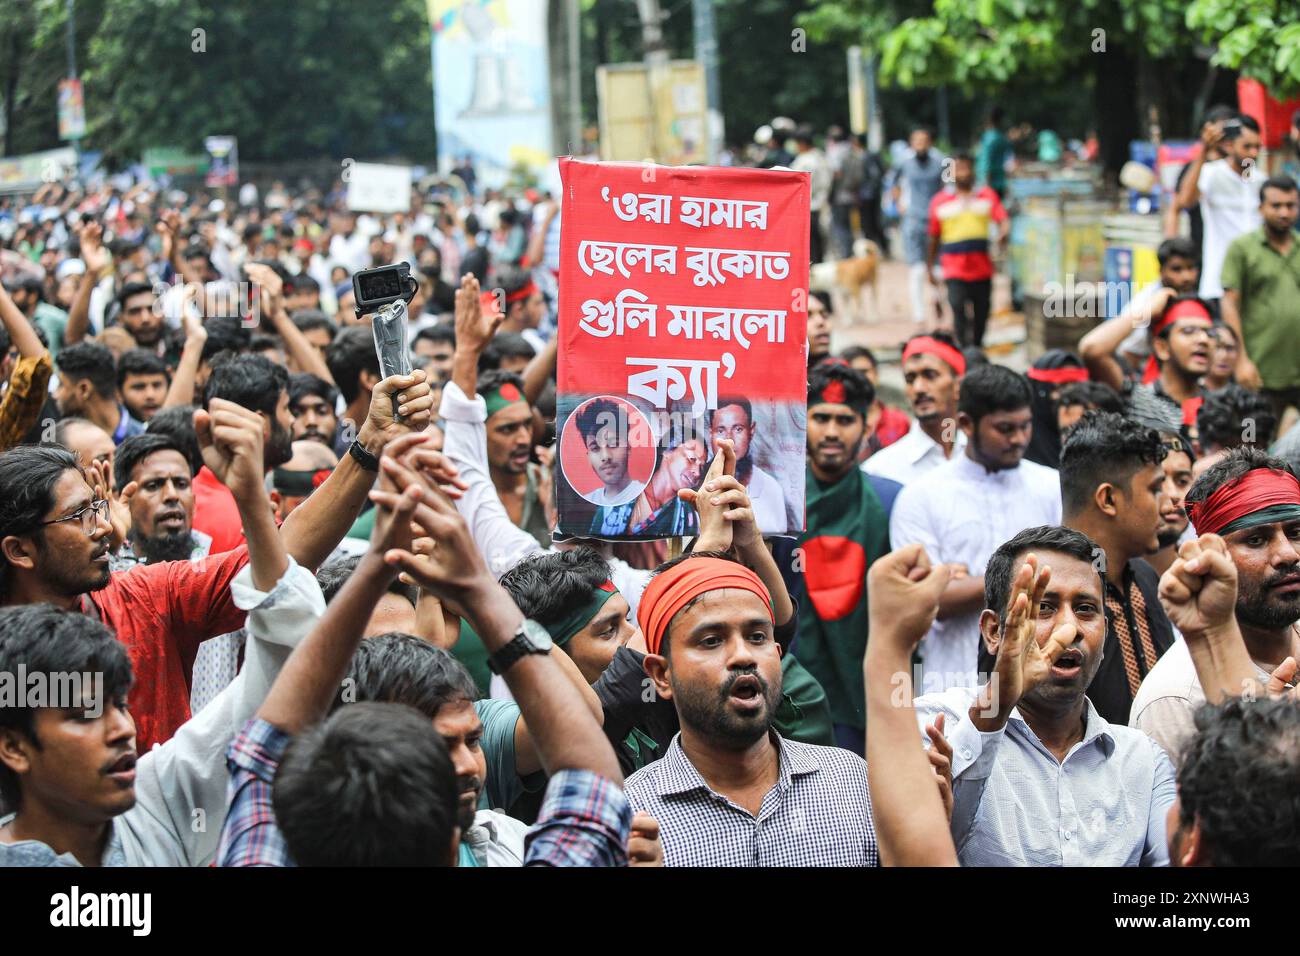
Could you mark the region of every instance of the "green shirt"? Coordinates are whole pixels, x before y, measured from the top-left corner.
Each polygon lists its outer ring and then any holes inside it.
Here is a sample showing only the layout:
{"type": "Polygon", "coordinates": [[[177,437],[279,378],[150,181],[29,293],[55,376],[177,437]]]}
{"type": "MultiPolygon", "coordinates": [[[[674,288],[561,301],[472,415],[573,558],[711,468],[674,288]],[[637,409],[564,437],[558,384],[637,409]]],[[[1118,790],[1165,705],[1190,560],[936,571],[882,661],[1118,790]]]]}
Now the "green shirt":
{"type": "Polygon", "coordinates": [[[1249,357],[1258,369],[1263,387],[1267,389],[1281,389],[1300,386],[1300,362],[1295,361],[1300,352],[1300,237],[1293,237],[1290,249],[1285,256],[1269,245],[1265,227],[1239,236],[1228,246],[1221,273],[1221,283],[1224,289],[1237,291],[1244,344],[1249,357]]]}

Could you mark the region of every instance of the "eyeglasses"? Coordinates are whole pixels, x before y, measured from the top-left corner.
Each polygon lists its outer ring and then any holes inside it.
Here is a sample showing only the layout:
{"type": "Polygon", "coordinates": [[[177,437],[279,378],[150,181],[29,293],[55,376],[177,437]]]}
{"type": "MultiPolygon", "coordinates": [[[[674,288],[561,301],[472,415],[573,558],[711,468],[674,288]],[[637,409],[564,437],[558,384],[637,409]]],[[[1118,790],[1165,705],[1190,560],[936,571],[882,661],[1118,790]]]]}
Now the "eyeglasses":
{"type": "Polygon", "coordinates": [[[75,512],[60,518],[41,522],[40,526],[44,526],[71,521],[75,519],[80,521],[83,532],[88,535],[92,535],[96,527],[98,519],[107,518],[109,502],[105,499],[99,499],[92,502],[75,512]]]}

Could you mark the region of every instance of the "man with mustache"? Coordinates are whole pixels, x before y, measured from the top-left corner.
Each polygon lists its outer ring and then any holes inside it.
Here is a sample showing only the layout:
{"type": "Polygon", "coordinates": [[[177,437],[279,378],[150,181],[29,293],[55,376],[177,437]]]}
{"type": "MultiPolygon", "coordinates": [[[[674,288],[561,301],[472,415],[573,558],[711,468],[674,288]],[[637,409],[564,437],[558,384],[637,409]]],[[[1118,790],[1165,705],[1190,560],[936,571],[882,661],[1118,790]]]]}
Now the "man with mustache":
{"type": "Polygon", "coordinates": [[[965,449],[966,434],[956,427],[957,400],[959,381],[966,371],[966,361],[956,340],[944,332],[912,336],[904,345],[902,361],[906,395],[915,417],[906,435],[872,455],[862,466],[863,471],[904,485],[943,464],[965,449]]]}
{"type": "Polygon", "coordinates": [[[755,463],[753,455],[753,443],[756,429],[752,405],[748,399],[738,396],[724,396],[719,399],[717,408],[706,413],[706,424],[715,458],[719,453],[718,442],[725,440],[732,441],[735,453],[735,476],[746,488],[759,529],[764,534],[783,534],[788,526],[785,497],[779,482],[755,463]]]}
{"type": "Polygon", "coordinates": [[[937,619],[920,647],[923,693],[973,685],[979,644],[979,612],[984,606],[984,565],[1000,544],[1027,526],[1059,523],[1061,515],[1060,483],[1057,471],[1024,459],[1032,432],[1031,392],[1026,378],[1004,367],[986,364],[969,371],[961,381],[957,423],[968,439],[963,453],[905,486],[897,498],[890,521],[889,538],[894,547],[920,542],[933,562],[959,566],[942,594],[937,619]]]}
{"type": "Polygon", "coordinates": [[[866,573],[871,564],[889,550],[889,514],[899,487],[895,482],[864,473],[857,466],[859,449],[867,437],[867,415],[875,394],[868,379],[848,366],[825,363],[813,369],[809,381],[807,419],[806,530],[798,539],[777,539],[772,549],[789,591],[799,606],[799,635],[793,653],[825,690],[830,709],[836,743],[860,755],[864,745],[865,711],[862,671],[867,635],[866,573]]]}
{"type": "Polygon", "coordinates": [[[335,410],[339,394],[338,390],[330,383],[311,373],[300,373],[289,376],[289,408],[293,417],[292,436],[294,440],[313,440],[334,449],[338,428],[338,418],[335,410]]]}
{"type": "Polygon", "coordinates": [[[1106,632],[1103,659],[1087,694],[1101,716],[1112,723],[1127,724],[1132,698],[1145,677],[1174,642],[1174,632],[1158,600],[1159,577],[1144,558],[1159,550],[1162,515],[1169,504],[1165,492],[1167,478],[1161,465],[1168,452],[1158,432],[1115,414],[1095,412],[1085,415],[1067,436],[1059,461],[1064,525],[1087,535],[1098,545],[1106,611],[1106,632]]]}
{"type": "MultiPolygon", "coordinates": [[[[1250,658],[1263,681],[1290,656],[1300,659],[1300,637],[1294,624],[1300,619],[1300,484],[1285,463],[1249,445],[1230,451],[1225,458],[1198,478],[1187,494],[1188,514],[1198,535],[1213,534],[1221,536],[1239,575],[1235,616],[1250,658]]],[[[1176,762],[1195,729],[1194,713],[1207,700],[1185,642],[1178,642],[1146,677],[1133,703],[1129,724],[1149,734],[1176,762]]]]}
{"type": "Polygon", "coordinates": [[[1175,798],[1174,769],[1161,749],[1145,735],[1103,719],[1085,693],[1102,662],[1106,633],[1103,582],[1094,564],[1097,545],[1085,535],[1069,528],[1040,526],[1026,529],[994,550],[983,576],[986,606],[979,616],[979,632],[992,663],[989,683],[918,697],[914,703],[923,743],[929,744],[926,728],[942,715],[952,752],[953,804],[950,828],[962,866],[1167,866],[1166,815],[1175,798]]]}
{"type": "Polygon", "coordinates": [[[114,478],[117,491],[128,503],[130,526],[124,545],[110,561],[111,570],[125,570],[137,564],[154,564],[165,561],[201,558],[210,552],[211,538],[192,529],[194,507],[193,478],[190,463],[179,443],[161,434],[146,433],[128,438],[117,450],[114,462],[114,478]]]}
{"type": "Polygon", "coordinates": [[[660,824],[666,866],[875,866],[878,860],[864,760],[846,750],[785,740],[771,725],[782,693],[781,648],[774,638],[773,597],[757,573],[723,554],[692,552],[659,567],[637,609],[646,644],[645,670],[657,695],[675,703],[681,728],[662,757],[626,779],[625,790],[632,809],[650,814],[660,824]]]}

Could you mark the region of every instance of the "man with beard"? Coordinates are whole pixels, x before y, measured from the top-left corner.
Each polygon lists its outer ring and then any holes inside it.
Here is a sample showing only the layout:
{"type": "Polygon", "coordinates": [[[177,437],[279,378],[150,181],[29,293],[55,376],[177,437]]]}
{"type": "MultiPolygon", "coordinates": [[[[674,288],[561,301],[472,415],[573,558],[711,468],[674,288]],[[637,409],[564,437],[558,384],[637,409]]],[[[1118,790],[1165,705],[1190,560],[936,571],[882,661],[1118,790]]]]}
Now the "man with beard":
{"type": "Polygon", "coordinates": [[[905,393],[915,417],[907,434],[889,446],[872,455],[862,467],[865,472],[905,485],[962,453],[966,442],[966,434],[955,426],[959,380],[966,372],[967,363],[955,339],[943,331],[930,334],[913,336],[905,343],[901,362],[905,385],[905,393]]]}
{"type": "Polygon", "coordinates": [[[983,568],[999,544],[1028,526],[1059,523],[1061,515],[1060,485],[1057,471],[1023,459],[1032,433],[1031,391],[1025,378],[1000,365],[975,367],[961,381],[957,423],[968,439],[963,453],[903,487],[891,515],[889,538],[895,547],[919,542],[934,562],[958,566],[941,599],[937,619],[919,649],[923,664],[923,693],[973,685],[979,646],[980,610],[985,606],[983,568]]]}
{"type": "Polygon", "coordinates": [[[920,697],[914,702],[924,742],[929,744],[924,729],[942,714],[953,754],[952,832],[962,866],[1167,866],[1166,813],[1175,799],[1173,767],[1160,748],[1142,734],[1103,719],[1085,693],[1102,661],[1106,630],[1102,581],[1094,564],[1097,545],[1077,530],[1046,526],[1027,528],[996,549],[985,572],[986,604],[979,621],[981,639],[994,661],[989,683],[920,697]]]}
{"type": "Polygon", "coordinates": [[[339,392],[332,384],[311,373],[300,373],[289,376],[289,406],[293,419],[292,440],[313,440],[334,449],[339,420],[335,411],[339,392]]]}
{"type": "Polygon", "coordinates": [[[542,548],[550,544],[550,527],[540,494],[541,474],[530,460],[533,448],[533,410],[523,393],[523,381],[517,374],[491,369],[477,378],[476,392],[484,398],[487,412],[486,430],[489,471],[494,487],[512,522],[533,536],[542,548]]]}
{"type": "Polygon", "coordinates": [[[625,780],[626,797],[634,810],[646,812],[660,823],[666,866],[873,866],[879,864],[864,760],[844,749],[786,741],[771,725],[782,691],[781,648],[774,638],[772,595],[755,572],[720,553],[690,553],[660,567],[642,597],[637,614],[648,652],[644,664],[656,694],[674,702],[681,728],[662,757],[625,780]]]}
{"type": "MultiPolygon", "coordinates": [[[[257,355],[242,355],[227,360],[214,367],[204,391],[203,407],[207,409],[214,398],[234,403],[257,414],[263,420],[265,453],[263,463],[267,472],[282,465],[291,458],[293,417],[289,410],[288,373],[285,368],[257,355]]],[[[237,505],[229,492],[205,466],[194,478],[195,510],[194,527],[212,539],[212,552],[221,553],[239,546],[244,538],[237,505]]]]}
{"type": "MultiPolygon", "coordinates": [[[[1234,450],[1197,479],[1187,494],[1189,518],[1198,535],[1213,534],[1221,536],[1238,574],[1235,618],[1259,679],[1264,680],[1289,657],[1300,659],[1300,637],[1294,624],[1300,619],[1300,483],[1282,461],[1248,445],[1234,450]]],[[[1151,736],[1176,762],[1195,729],[1194,713],[1207,700],[1186,642],[1179,642],[1165,655],[1142,684],[1132,706],[1130,724],[1151,736]]]]}
{"type": "Polygon", "coordinates": [[[211,538],[192,529],[194,507],[193,476],[189,462],[181,446],[171,438],[160,434],[148,433],[128,438],[117,451],[114,462],[114,480],[119,495],[129,503],[130,527],[123,547],[110,560],[111,571],[126,570],[138,564],[155,564],[166,561],[198,559],[210,553],[211,538]]]}
{"type": "Polygon", "coordinates": [[[718,441],[730,439],[736,452],[735,476],[746,488],[760,532],[765,535],[784,534],[788,526],[784,494],[780,485],[773,477],[756,465],[751,454],[755,430],[752,406],[748,399],[739,396],[719,398],[717,408],[706,414],[706,425],[714,455],[718,454],[718,441]]]}
{"type": "Polygon", "coordinates": [[[799,636],[792,652],[826,691],[836,743],[860,755],[864,744],[865,712],[862,675],[863,657],[868,637],[866,574],[871,564],[889,550],[889,511],[900,488],[896,483],[863,473],[857,466],[857,454],[867,435],[866,418],[875,394],[866,377],[846,366],[826,363],[813,369],[809,381],[807,420],[806,530],[796,539],[777,539],[773,552],[789,590],[799,607],[799,636]]]}
{"type": "MultiPolygon", "coordinates": [[[[1174,633],[1157,597],[1159,578],[1144,558],[1159,550],[1162,515],[1168,506],[1165,490],[1167,480],[1161,464],[1168,451],[1158,432],[1115,414],[1089,412],[1069,433],[1060,454],[1060,475],[1064,525],[1090,537],[1100,549],[1107,628],[1101,663],[1087,693],[1098,713],[1111,723],[1127,724],[1132,700],[1145,676],[1174,642],[1174,633]]],[[[981,664],[992,663],[986,656],[981,664]]]]}

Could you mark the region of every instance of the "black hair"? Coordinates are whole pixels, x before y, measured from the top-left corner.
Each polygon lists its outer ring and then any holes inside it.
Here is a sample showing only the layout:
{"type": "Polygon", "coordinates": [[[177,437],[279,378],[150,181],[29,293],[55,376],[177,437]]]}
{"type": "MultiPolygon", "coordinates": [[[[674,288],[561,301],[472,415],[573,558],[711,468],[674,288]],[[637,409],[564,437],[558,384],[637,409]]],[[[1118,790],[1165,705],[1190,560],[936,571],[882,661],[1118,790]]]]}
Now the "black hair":
{"type": "Polygon", "coordinates": [[[832,300],[828,292],[820,290],[809,290],[809,297],[815,299],[822,304],[825,310],[828,315],[834,315],[834,310],[832,300]]]}
{"type": "Polygon", "coordinates": [[[237,316],[211,316],[204,321],[204,328],[208,336],[201,354],[201,360],[209,362],[215,356],[223,352],[239,354],[249,351],[251,336],[251,330],[243,325],[242,320],[237,316]]]}
{"type": "Polygon", "coordinates": [[[117,448],[114,458],[114,479],[117,490],[124,489],[132,480],[132,471],[149,456],[159,451],[169,450],[176,452],[186,459],[192,478],[194,473],[191,462],[180,443],[168,434],[147,432],[129,436],[117,448]]]}
{"type": "Polygon", "coordinates": [[[1079,515],[1091,506],[1097,486],[1110,482],[1127,495],[1130,483],[1136,472],[1146,465],[1157,465],[1164,459],[1167,449],[1159,433],[1114,413],[1090,411],[1071,429],[1063,442],[1060,455],[1059,476],[1065,515],[1079,515]]]}
{"type": "Polygon", "coordinates": [[[337,332],[337,325],[322,311],[311,309],[300,309],[292,315],[292,321],[299,330],[304,332],[322,329],[328,332],[332,338],[337,332]]]}
{"type": "Polygon", "coordinates": [[[712,428],[714,416],[717,410],[731,406],[740,407],[745,413],[747,425],[754,425],[754,419],[751,402],[746,398],[736,395],[729,396],[725,395],[718,398],[716,409],[711,409],[706,412],[706,428],[712,428]]]}
{"type": "Polygon", "coordinates": [[[1029,409],[1032,404],[1032,392],[1026,377],[1003,366],[988,364],[971,369],[962,377],[958,400],[958,412],[966,414],[975,425],[988,414],[1029,409]]]}
{"type": "MultiPolygon", "coordinates": [[[[331,603],[354,572],[360,562],[360,555],[354,555],[327,562],[318,569],[315,576],[320,587],[326,604],[331,603]]],[[[399,578],[394,578],[387,588],[387,593],[398,595],[406,599],[414,608],[418,598],[418,587],[401,582],[399,578]]]]}
{"type": "Polygon", "coordinates": [[[206,410],[214,397],[236,403],[247,410],[264,413],[274,421],[281,393],[288,392],[289,374],[286,368],[260,355],[250,354],[237,356],[215,364],[204,389],[203,406],[206,410]]]}
{"type": "Polygon", "coordinates": [[[1300,775],[1300,708],[1294,701],[1230,698],[1218,706],[1204,705],[1195,714],[1196,732],[1183,749],[1177,775],[1180,821],[1185,828],[1198,823],[1209,863],[1217,867],[1238,866],[1300,866],[1300,802],[1296,796],[1300,775]]]}
{"type": "MultiPolygon", "coordinates": [[[[532,280],[531,272],[518,266],[506,265],[500,265],[497,270],[495,277],[507,297],[525,288],[532,280]]],[[[509,306],[516,303],[511,303],[506,307],[509,311],[509,306]]],[[[516,301],[521,302],[526,301],[521,299],[516,301]]]]}
{"type": "Polygon", "coordinates": [[[1203,448],[1233,448],[1248,444],[1267,448],[1272,442],[1277,428],[1277,418],[1270,401],[1258,393],[1234,383],[1230,383],[1223,388],[1206,393],[1197,414],[1198,438],[1203,448]],[[1249,442],[1243,437],[1247,425],[1253,430],[1254,436],[1249,442]]]}
{"type": "MultiPolygon", "coordinates": [[[[917,333],[908,337],[903,344],[903,350],[914,340],[924,338],[932,339],[961,352],[963,347],[951,333],[940,331],[928,332],[917,333]]],[[[842,355],[841,357],[848,359],[848,355],[842,355]]]]}
{"type": "Polygon", "coordinates": [[[259,333],[251,336],[249,346],[249,352],[261,354],[260,353],[273,349],[278,350],[283,349],[283,342],[278,336],[264,333],[259,333]]]}
{"type": "Polygon", "coordinates": [[[423,866],[451,864],[453,839],[458,818],[459,785],[446,745],[425,716],[405,705],[367,702],[348,705],[293,740],[281,761],[271,792],[274,812],[292,859],[300,866],[423,866]]]}
{"type": "Polygon", "coordinates": [[[363,326],[350,326],[340,331],[326,350],[326,360],[330,372],[345,401],[350,405],[361,393],[360,375],[364,370],[380,378],[380,367],[371,328],[363,326]]]}
{"type": "Polygon", "coordinates": [[[114,299],[119,309],[124,309],[127,301],[132,297],[139,294],[146,293],[153,295],[153,286],[148,283],[142,282],[128,282],[120,289],[114,299]]]}
{"type": "Polygon", "coordinates": [[[123,387],[128,376],[162,375],[166,379],[168,375],[167,367],[161,358],[153,353],[137,347],[123,352],[118,359],[116,373],[116,382],[119,389],[123,387]]]}
{"type": "Polygon", "coordinates": [[[56,360],[61,377],[69,382],[90,381],[97,395],[104,399],[115,397],[116,383],[115,364],[112,352],[105,346],[96,342],[82,341],[60,350],[56,360]]]}
{"type": "MultiPolygon", "coordinates": [[[[146,434],[152,434],[168,437],[189,461],[192,474],[197,474],[203,465],[203,460],[193,423],[194,406],[170,406],[159,409],[151,418],[146,427],[146,434]]],[[[119,449],[115,464],[121,454],[119,449]]]]}
{"type": "MultiPolygon", "coordinates": [[[[965,360],[967,372],[975,368],[991,364],[986,354],[983,349],[977,346],[972,345],[959,348],[965,360]]],[[[931,337],[937,337],[937,334],[932,333],[931,337]]]]}
{"type": "Polygon", "coordinates": [[[422,328],[414,337],[414,341],[426,340],[436,343],[446,343],[454,348],[456,341],[454,325],[448,322],[443,322],[422,328]]]}
{"type": "Polygon", "coordinates": [[[508,358],[522,358],[530,361],[537,352],[523,335],[516,333],[498,333],[484,349],[479,359],[479,370],[484,371],[499,368],[502,360],[508,358]]]}
{"type": "Polygon", "coordinates": [[[302,274],[290,276],[286,283],[284,290],[286,294],[298,294],[304,292],[320,292],[320,285],[314,278],[307,274],[302,274]]]}
{"type": "MultiPolygon", "coordinates": [[[[1273,457],[1254,445],[1243,445],[1232,449],[1219,461],[1204,471],[1194,482],[1187,492],[1185,501],[1188,506],[1205,500],[1222,486],[1242,477],[1250,471],[1263,468],[1295,474],[1284,460],[1273,457]]],[[[0,482],[0,494],[4,485],[0,482]]]]}
{"type": "Polygon", "coordinates": [[[446,704],[476,701],[481,695],[475,681],[463,664],[451,653],[413,635],[390,632],[362,641],[349,666],[348,672],[332,707],[336,709],[350,700],[402,704],[414,708],[432,722],[446,704]]]}
{"type": "Polygon", "coordinates": [[[521,562],[502,575],[500,582],[524,615],[544,625],[559,621],[576,605],[581,605],[589,599],[592,590],[611,578],[609,563],[597,552],[586,545],[569,550],[556,552],[543,552],[521,562]]]}
{"type": "Polygon", "coordinates": [[[1200,259],[1199,249],[1190,238],[1181,236],[1163,240],[1157,248],[1157,259],[1161,268],[1165,267],[1171,259],[1181,258],[1197,264],[1200,259]]]}
{"type": "Polygon", "coordinates": [[[1266,190],[1273,189],[1285,193],[1293,193],[1300,191],[1300,187],[1293,178],[1283,175],[1278,175],[1267,178],[1260,188],[1260,203],[1264,202],[1266,190]]]}
{"type": "Polygon", "coordinates": [[[304,397],[311,396],[319,398],[327,404],[332,412],[335,408],[339,393],[337,388],[329,382],[312,373],[298,373],[290,375],[288,388],[290,408],[293,409],[304,397]]]}
{"type": "Polygon", "coordinates": [[[1123,400],[1116,390],[1105,383],[1096,381],[1070,382],[1059,391],[1056,403],[1057,410],[1074,406],[1092,407],[1099,411],[1122,414],[1124,410],[1123,400]]]}
{"type": "Polygon", "coordinates": [[[1260,133],[1260,127],[1258,121],[1253,117],[1244,113],[1240,113],[1237,117],[1243,129],[1248,129],[1256,133],[1260,133]]]}
{"type": "Polygon", "coordinates": [[[970,165],[974,165],[974,159],[969,152],[959,151],[950,156],[954,165],[959,162],[963,162],[970,165]]]}
{"type": "Polygon", "coordinates": [[[858,345],[854,345],[845,348],[840,352],[838,357],[850,363],[859,358],[865,358],[872,364],[873,368],[879,365],[877,358],[870,348],[858,345]]]}
{"type": "MultiPolygon", "coordinates": [[[[997,548],[988,561],[984,574],[984,592],[985,608],[996,612],[1000,628],[1004,624],[1011,588],[1024,556],[1031,551],[1041,557],[1045,552],[1060,553],[1093,565],[1100,550],[1093,540],[1082,532],[1063,526],[1035,526],[1023,530],[997,548]]],[[[982,674],[991,673],[996,658],[987,648],[981,636],[978,645],[978,671],[982,674]]]]}
{"type": "Polygon", "coordinates": [[[846,364],[826,362],[815,365],[809,372],[808,403],[820,403],[820,394],[831,382],[839,382],[843,384],[845,392],[845,404],[853,407],[862,406],[869,408],[875,400],[875,390],[866,376],[846,364]]]}
{"type": "Polygon", "coordinates": [[[628,428],[626,420],[626,408],[619,403],[606,399],[597,399],[584,405],[576,417],[575,424],[584,443],[606,426],[614,426],[621,440],[625,441],[628,428]]]}
{"type": "MultiPolygon", "coordinates": [[[[102,675],[103,699],[93,703],[104,710],[129,692],[132,681],[132,666],[124,644],[103,623],[78,611],[60,609],[51,604],[41,603],[0,608],[0,673],[17,674],[24,667],[28,675],[45,674],[53,687],[56,675],[102,675]]],[[[0,706],[0,729],[17,732],[39,749],[41,745],[35,733],[35,706],[0,706]]],[[[19,776],[0,762],[0,802],[16,811],[21,803],[19,776]]],[[[92,692],[82,682],[82,694],[92,692]]],[[[87,710],[97,709],[87,699],[87,710]]]]}

